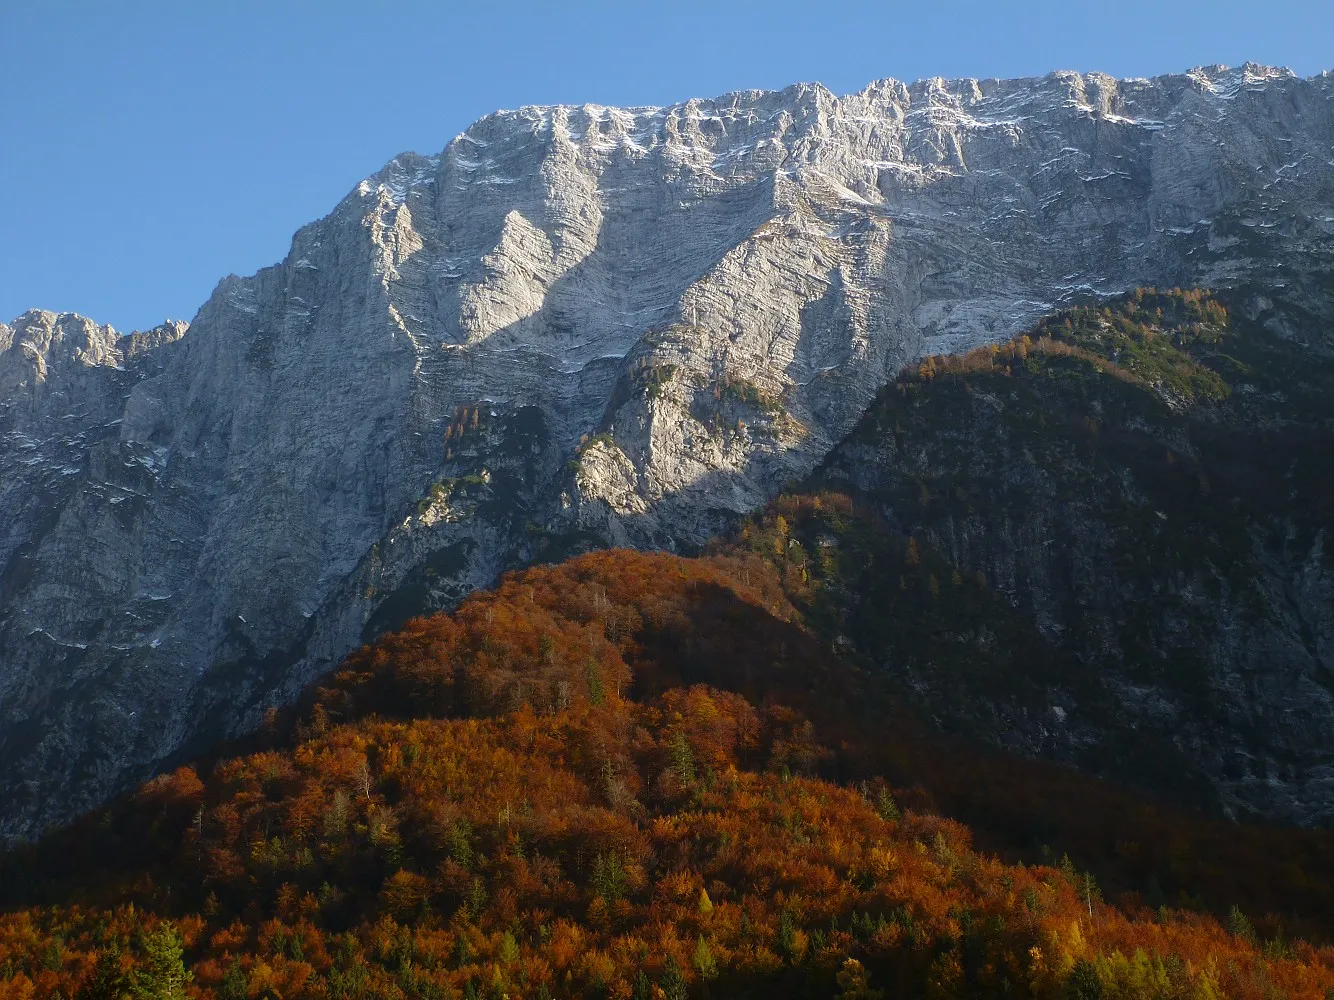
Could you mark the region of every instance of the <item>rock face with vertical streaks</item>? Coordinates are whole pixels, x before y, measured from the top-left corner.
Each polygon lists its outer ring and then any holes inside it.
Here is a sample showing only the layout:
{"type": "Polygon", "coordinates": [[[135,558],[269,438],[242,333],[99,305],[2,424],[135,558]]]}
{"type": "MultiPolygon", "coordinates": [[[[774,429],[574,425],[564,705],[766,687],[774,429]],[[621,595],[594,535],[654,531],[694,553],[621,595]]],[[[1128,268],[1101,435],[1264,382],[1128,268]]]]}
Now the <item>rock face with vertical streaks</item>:
{"type": "Polygon", "coordinates": [[[1147,284],[1253,286],[1255,308],[1274,328],[1328,352],[1316,331],[1334,312],[1327,277],[1334,247],[1334,80],[1246,65],[1142,81],[1066,73],[1017,81],[882,81],[845,98],[805,85],[652,109],[531,107],[485,117],[432,157],[404,154],[355,188],[327,217],[298,231],[286,260],[249,278],[226,277],[192,322],[125,337],[78,317],[31,312],[0,330],[0,498],[0,835],[26,838],[217,738],[246,729],[372,633],[422,609],[446,606],[507,567],[591,544],[694,545],[811,468],[848,432],[879,386],[908,360],[1007,336],[1063,301],[1147,284]]]}

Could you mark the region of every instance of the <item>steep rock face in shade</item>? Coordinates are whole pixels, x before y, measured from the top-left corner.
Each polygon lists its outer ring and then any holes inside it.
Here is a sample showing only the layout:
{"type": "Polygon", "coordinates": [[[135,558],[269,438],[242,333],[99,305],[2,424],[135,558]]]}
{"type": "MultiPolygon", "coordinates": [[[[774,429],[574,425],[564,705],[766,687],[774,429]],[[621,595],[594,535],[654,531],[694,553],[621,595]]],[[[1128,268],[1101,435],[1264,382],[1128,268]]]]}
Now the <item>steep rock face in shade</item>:
{"type": "Polygon", "coordinates": [[[811,85],[658,108],[534,107],[483,118],[432,158],[407,153],[355,188],[329,216],[298,231],[286,260],[249,278],[225,278],[188,328],[164,328],[127,343],[81,319],[30,313],[0,332],[0,491],[7,516],[0,530],[0,835],[27,837],[207,742],[250,726],[370,634],[414,611],[447,605],[506,567],[587,544],[690,545],[810,470],[852,426],[879,386],[909,359],[1008,336],[1068,298],[1144,285],[1252,285],[1262,320],[1298,339],[1332,316],[1326,273],[1334,252],[1334,80],[1248,66],[1140,81],[1067,73],[1019,81],[882,81],[845,98],[811,85]]]}

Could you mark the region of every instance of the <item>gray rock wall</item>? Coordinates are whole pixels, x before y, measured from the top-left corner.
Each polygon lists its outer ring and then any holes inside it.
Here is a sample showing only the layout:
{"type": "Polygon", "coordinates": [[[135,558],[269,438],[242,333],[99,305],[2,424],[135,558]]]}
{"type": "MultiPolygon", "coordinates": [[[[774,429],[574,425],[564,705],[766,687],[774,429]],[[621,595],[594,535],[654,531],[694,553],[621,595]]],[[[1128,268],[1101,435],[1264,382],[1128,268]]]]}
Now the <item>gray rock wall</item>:
{"type": "Polygon", "coordinates": [[[812,468],[850,428],[878,386],[909,359],[1007,336],[1070,297],[1149,284],[1254,283],[1281,287],[1294,336],[1331,311],[1319,276],[1334,257],[1334,80],[1245,66],[1141,81],[1065,73],[1019,81],[883,81],[843,98],[816,86],[737,94],[660,109],[528,108],[483,118],[432,158],[406,153],[356,187],[328,217],[297,232],[286,260],[249,278],[226,277],[190,325],[146,334],[137,348],[80,318],[31,313],[0,331],[0,607],[0,836],[29,837],[215,738],[240,731],[330,667],[364,636],[414,610],[447,605],[507,567],[597,541],[650,546],[693,544],[812,468]]]}

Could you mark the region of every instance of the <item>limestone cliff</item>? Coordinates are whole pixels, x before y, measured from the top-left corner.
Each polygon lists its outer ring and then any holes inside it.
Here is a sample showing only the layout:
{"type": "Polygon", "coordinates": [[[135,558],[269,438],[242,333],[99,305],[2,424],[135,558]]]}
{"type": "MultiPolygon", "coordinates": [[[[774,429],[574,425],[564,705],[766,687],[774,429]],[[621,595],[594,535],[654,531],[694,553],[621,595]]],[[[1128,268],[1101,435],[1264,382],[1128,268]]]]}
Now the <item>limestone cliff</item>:
{"type": "Polygon", "coordinates": [[[32,313],[0,331],[0,567],[0,835],[27,837],[215,738],[242,730],[332,665],[367,633],[414,610],[446,605],[507,566],[602,542],[666,547],[696,543],[810,469],[849,431],[876,390],[908,359],[1009,336],[1066,299],[1148,285],[1262,285],[1266,322],[1322,351],[1330,345],[1311,334],[1332,312],[1326,275],[1334,253],[1334,79],[1245,66],[1138,81],[1069,73],[1016,81],[882,81],[845,98],[810,85],[658,108],[532,107],[483,118],[433,157],[404,154],[356,187],[327,217],[298,231],[286,260],[249,278],[226,277],[192,322],[126,340],[78,318],[32,313]]]}

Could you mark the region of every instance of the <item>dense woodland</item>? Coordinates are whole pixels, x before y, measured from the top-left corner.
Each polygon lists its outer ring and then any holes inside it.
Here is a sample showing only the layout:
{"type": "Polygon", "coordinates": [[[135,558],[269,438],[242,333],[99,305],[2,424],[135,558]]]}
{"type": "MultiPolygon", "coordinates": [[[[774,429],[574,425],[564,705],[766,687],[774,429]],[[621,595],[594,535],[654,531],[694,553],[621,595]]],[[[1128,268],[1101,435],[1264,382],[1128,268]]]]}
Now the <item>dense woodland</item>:
{"type": "MultiPolygon", "coordinates": [[[[449,614],[417,619],[350,656],[336,673],[250,740],[161,777],[38,844],[0,859],[0,996],[8,998],[608,998],[767,997],[1322,998],[1334,996],[1334,835],[1237,825],[1188,814],[1063,767],[1006,755],[922,721],[909,698],[855,656],[851,631],[961,678],[983,672],[988,683],[1069,675],[1072,665],[1036,640],[985,580],[836,492],[785,496],[698,558],[610,550],[512,574],[449,614]],[[958,621],[986,621],[1003,651],[988,660],[950,640],[958,621]],[[849,587],[875,599],[848,605],[849,587]]],[[[930,359],[904,383],[1065,350],[1051,336],[960,359],[930,359]]],[[[1214,392],[1187,371],[1181,392],[1214,392]]]]}
{"type": "Polygon", "coordinates": [[[892,599],[899,573],[880,558],[858,568],[837,548],[834,576],[809,559],[810,573],[826,585],[821,622],[836,622],[862,660],[891,674],[927,716],[958,732],[1071,764],[1214,815],[1334,826],[1321,786],[1330,741],[1329,596],[1334,590],[1334,425],[1334,360],[1316,344],[1301,343],[1318,325],[1257,319],[1246,293],[1230,293],[1224,301],[1203,292],[1143,289],[1124,298],[1047,317],[1025,337],[951,357],[928,358],[883,389],[855,431],[835,449],[816,480],[819,487],[848,493],[947,562],[935,571],[942,595],[952,574],[985,580],[1003,599],[925,602],[933,625],[915,627],[903,601],[892,599]]]}

